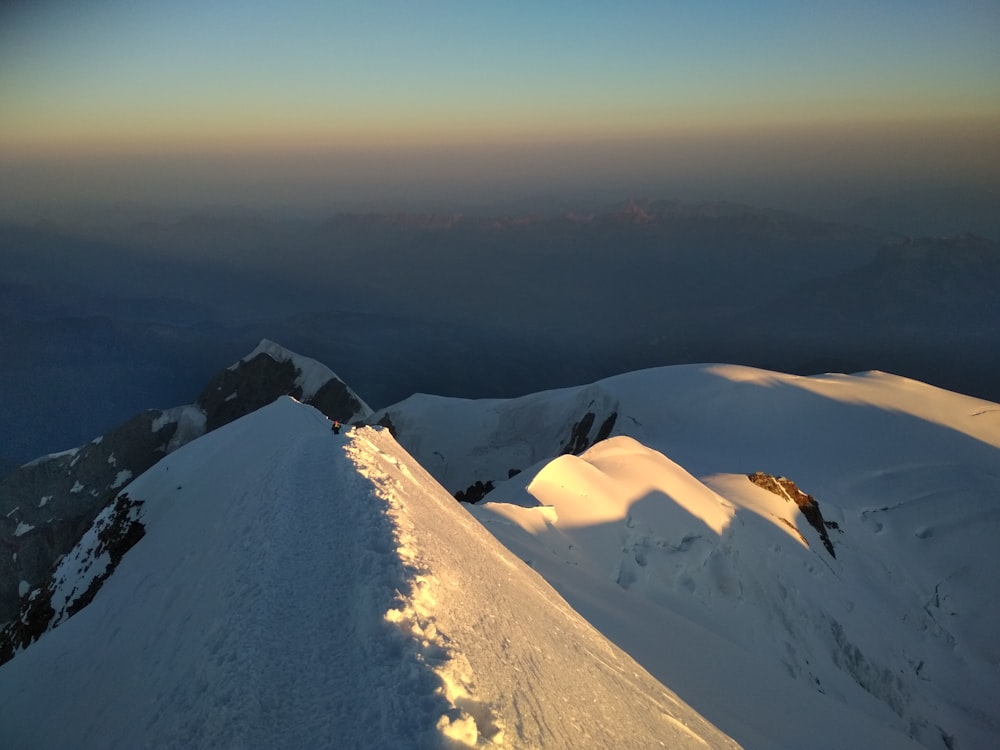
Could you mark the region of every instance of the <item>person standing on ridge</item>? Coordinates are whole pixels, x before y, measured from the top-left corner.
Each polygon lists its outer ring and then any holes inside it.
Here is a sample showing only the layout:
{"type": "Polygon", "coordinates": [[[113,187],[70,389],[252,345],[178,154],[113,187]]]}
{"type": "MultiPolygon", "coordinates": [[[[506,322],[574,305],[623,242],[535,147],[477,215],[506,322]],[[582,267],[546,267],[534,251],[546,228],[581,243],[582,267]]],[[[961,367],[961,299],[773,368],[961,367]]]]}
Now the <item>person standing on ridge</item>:
{"type": "Polygon", "coordinates": [[[333,433],[335,434],[339,434],[341,427],[341,423],[337,420],[333,420],[332,429],[333,433]]]}

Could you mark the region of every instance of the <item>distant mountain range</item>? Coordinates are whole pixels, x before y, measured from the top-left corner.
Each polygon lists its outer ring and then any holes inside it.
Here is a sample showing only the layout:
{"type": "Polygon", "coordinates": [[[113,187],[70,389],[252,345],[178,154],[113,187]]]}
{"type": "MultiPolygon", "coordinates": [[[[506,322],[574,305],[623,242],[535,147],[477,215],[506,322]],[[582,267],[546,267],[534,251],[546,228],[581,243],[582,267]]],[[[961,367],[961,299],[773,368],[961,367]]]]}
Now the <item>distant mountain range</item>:
{"type": "Polygon", "coordinates": [[[203,213],[175,218],[149,211],[139,220],[105,217],[76,229],[50,222],[33,227],[0,226],[0,337],[13,354],[0,362],[0,410],[10,431],[0,450],[0,472],[36,456],[79,444],[142,409],[193,400],[221,360],[236,359],[262,338],[275,339],[330,363],[379,407],[398,401],[416,390],[458,396],[511,396],[659,365],[719,361],[801,373],[882,369],[996,401],[1000,327],[994,325],[997,243],[967,236],[915,239],[867,228],[734,203],[634,200],[598,208],[532,212],[529,205],[509,214],[341,214],[324,221],[278,220],[252,214],[203,213]],[[908,243],[935,249],[922,259],[905,259],[890,249],[908,243]]]}

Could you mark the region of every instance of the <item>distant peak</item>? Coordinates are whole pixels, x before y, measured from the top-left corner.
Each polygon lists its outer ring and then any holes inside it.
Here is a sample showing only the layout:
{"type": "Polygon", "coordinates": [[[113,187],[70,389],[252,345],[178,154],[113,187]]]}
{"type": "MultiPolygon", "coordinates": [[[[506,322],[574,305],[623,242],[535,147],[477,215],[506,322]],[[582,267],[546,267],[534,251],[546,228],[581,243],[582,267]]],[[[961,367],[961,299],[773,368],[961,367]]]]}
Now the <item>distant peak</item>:
{"type": "Polygon", "coordinates": [[[294,359],[297,355],[281,346],[281,345],[266,338],[262,338],[254,350],[240,360],[229,367],[232,370],[236,369],[240,363],[249,361],[261,354],[265,354],[278,362],[282,362],[294,359]]]}
{"type": "Polygon", "coordinates": [[[209,416],[210,429],[267,404],[280,395],[288,394],[305,403],[312,404],[329,416],[347,421],[357,416],[366,416],[372,412],[369,406],[331,369],[317,360],[295,353],[264,337],[252,352],[222,372],[212,381],[199,398],[199,404],[209,416]],[[216,425],[214,417],[219,417],[223,420],[216,425]]]}

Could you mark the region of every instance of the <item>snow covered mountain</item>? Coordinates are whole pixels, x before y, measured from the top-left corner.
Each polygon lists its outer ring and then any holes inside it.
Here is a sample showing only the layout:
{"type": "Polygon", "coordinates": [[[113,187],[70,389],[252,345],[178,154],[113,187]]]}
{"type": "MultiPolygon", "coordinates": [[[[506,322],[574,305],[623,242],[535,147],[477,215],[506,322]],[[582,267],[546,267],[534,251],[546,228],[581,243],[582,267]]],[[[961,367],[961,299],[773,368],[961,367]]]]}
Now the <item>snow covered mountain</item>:
{"type": "Polygon", "coordinates": [[[285,397],[174,452],[128,486],[129,496],[141,499],[145,535],[123,560],[91,605],[0,668],[0,743],[4,747],[122,747],[400,748],[493,746],[558,748],[737,747],[574,612],[540,577],[507,551],[383,431],[365,427],[337,436],[319,411],[285,397]]]}
{"type": "Polygon", "coordinates": [[[1000,529],[1000,406],[883,373],[805,378],[733,366],[683,366],[636,372],[585,386],[505,400],[466,401],[418,395],[372,416],[390,427],[407,450],[457,497],[487,495],[471,510],[497,537],[540,572],[575,608],[714,723],[750,748],[884,747],[990,748],[1000,736],[1000,656],[994,634],[1000,631],[995,541],[1000,529]]]}
{"type": "MultiPolygon", "coordinates": [[[[466,400],[417,395],[376,413],[359,408],[354,429],[335,437],[321,412],[285,397],[186,444],[116,491],[81,542],[62,559],[47,588],[25,593],[16,626],[44,613],[56,626],[0,667],[0,745],[7,746],[655,747],[842,748],[994,748],[1000,735],[1000,666],[996,536],[1000,529],[1000,406],[883,373],[797,377],[743,367],[703,364],[638,371],[587,385],[502,400],[466,400]]],[[[216,401],[226,405],[230,388],[215,384],[216,401]]]]}

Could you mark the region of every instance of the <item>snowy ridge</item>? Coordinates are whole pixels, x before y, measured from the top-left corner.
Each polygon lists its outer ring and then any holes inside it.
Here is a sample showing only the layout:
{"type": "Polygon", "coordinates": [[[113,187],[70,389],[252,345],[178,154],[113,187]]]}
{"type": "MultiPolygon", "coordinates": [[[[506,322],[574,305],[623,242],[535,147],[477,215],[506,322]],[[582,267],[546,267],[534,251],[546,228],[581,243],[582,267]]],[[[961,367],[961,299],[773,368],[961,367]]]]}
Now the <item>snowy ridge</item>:
{"type": "Polygon", "coordinates": [[[368,454],[359,460],[362,474],[374,479],[379,493],[387,498],[397,523],[402,557],[416,573],[413,592],[402,608],[390,612],[390,620],[401,622],[419,641],[424,659],[443,663],[435,670],[442,680],[445,697],[462,712],[459,719],[441,727],[445,734],[473,745],[477,737],[501,743],[504,737],[515,747],[682,747],[733,746],[617,649],[608,643],[480,526],[410,458],[387,433],[365,429],[354,438],[352,450],[368,454]]]}
{"type": "Polygon", "coordinates": [[[66,458],[71,459],[76,456],[80,449],[78,446],[67,450],[47,454],[36,458],[23,464],[21,468],[31,468],[47,462],[66,458]]]}
{"type": "Polygon", "coordinates": [[[736,747],[579,617],[537,576],[500,545],[384,431],[364,427],[336,437],[320,412],[286,397],[178,449],[126,487],[142,504],[146,535],[127,554],[91,604],[0,669],[0,745],[7,747],[387,747],[736,747]]]}

